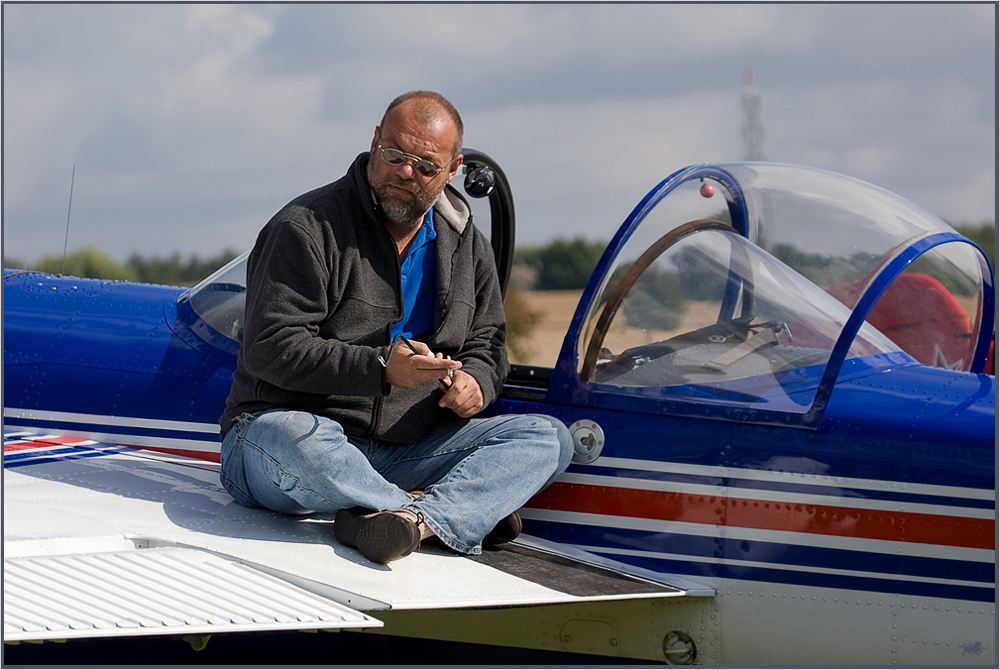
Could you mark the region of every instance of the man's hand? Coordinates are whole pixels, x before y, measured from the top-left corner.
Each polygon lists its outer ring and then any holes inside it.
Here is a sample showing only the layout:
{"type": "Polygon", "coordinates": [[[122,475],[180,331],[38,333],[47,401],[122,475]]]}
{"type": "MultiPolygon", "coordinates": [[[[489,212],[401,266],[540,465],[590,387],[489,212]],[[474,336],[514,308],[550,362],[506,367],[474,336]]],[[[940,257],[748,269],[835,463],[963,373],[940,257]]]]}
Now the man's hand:
{"type": "Polygon", "coordinates": [[[450,408],[461,418],[470,418],[482,410],[484,401],[481,389],[477,381],[473,376],[463,372],[455,372],[453,379],[442,379],[438,384],[446,392],[439,402],[439,406],[450,408]]]}
{"type": "Polygon", "coordinates": [[[429,381],[439,380],[447,377],[450,371],[456,371],[462,366],[461,362],[444,358],[440,353],[434,354],[424,342],[406,340],[397,342],[394,349],[389,355],[385,374],[387,382],[391,385],[406,388],[414,388],[429,381]]]}

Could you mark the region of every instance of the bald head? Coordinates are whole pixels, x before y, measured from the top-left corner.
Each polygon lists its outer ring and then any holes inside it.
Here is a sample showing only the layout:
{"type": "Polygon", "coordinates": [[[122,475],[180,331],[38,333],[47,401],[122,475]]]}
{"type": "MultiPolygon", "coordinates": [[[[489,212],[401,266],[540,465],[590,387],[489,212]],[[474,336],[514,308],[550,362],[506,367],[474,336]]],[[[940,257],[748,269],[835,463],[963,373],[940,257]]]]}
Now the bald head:
{"type": "Polygon", "coordinates": [[[444,122],[450,122],[454,127],[456,136],[452,154],[457,156],[461,151],[464,133],[464,126],[461,118],[455,107],[445,98],[436,92],[419,90],[401,94],[390,103],[383,116],[380,126],[384,127],[388,118],[394,110],[402,105],[406,104],[414,119],[420,123],[429,126],[444,122]]]}

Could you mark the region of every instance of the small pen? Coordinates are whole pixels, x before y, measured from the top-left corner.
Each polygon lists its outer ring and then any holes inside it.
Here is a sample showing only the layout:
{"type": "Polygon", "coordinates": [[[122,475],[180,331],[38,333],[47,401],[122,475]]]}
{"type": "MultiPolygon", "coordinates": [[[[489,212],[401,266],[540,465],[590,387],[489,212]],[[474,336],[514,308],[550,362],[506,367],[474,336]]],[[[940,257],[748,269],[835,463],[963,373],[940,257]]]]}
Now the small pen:
{"type": "MultiPolygon", "coordinates": [[[[411,350],[415,354],[419,354],[419,353],[411,341],[401,333],[398,333],[394,338],[389,352],[390,358],[396,340],[402,340],[411,350]]],[[[450,368],[447,372],[447,377],[450,381],[454,379],[454,370],[450,368]]],[[[380,355],[379,359],[383,366],[387,366],[388,362],[388,359],[383,360],[380,355]]],[[[450,355],[446,355],[444,360],[452,360],[450,355]]]]}
{"type": "Polygon", "coordinates": [[[411,350],[415,354],[419,354],[412,342],[410,340],[400,333],[395,336],[390,343],[387,356],[383,357],[382,355],[378,355],[378,360],[383,367],[387,367],[395,347],[397,341],[402,340],[411,350]]]}
{"type": "Polygon", "coordinates": [[[402,340],[415,354],[419,354],[415,347],[410,340],[401,333],[397,335],[397,338],[402,340]]]}

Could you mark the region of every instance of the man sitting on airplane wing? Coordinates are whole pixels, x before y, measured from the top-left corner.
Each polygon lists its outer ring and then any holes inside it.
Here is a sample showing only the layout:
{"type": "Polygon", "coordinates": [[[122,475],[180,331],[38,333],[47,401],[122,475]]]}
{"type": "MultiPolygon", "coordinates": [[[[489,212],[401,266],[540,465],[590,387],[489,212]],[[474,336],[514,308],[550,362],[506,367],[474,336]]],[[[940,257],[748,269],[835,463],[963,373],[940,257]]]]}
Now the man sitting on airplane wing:
{"type": "Polygon", "coordinates": [[[293,514],[336,511],[334,534],[341,543],[357,548],[367,559],[383,563],[408,555],[432,534],[458,552],[476,554],[486,544],[513,540],[522,525],[515,511],[562,473],[573,454],[572,438],[563,423],[543,415],[475,416],[497,398],[508,370],[502,298],[490,243],[472,223],[469,205],[449,183],[462,163],[463,122],[454,107],[437,93],[415,91],[393,100],[375,131],[370,151],[359,156],[342,179],[296,198],[275,215],[262,230],[248,259],[245,321],[240,336],[241,347],[226,410],[222,417],[222,483],[239,504],[293,514]]]}

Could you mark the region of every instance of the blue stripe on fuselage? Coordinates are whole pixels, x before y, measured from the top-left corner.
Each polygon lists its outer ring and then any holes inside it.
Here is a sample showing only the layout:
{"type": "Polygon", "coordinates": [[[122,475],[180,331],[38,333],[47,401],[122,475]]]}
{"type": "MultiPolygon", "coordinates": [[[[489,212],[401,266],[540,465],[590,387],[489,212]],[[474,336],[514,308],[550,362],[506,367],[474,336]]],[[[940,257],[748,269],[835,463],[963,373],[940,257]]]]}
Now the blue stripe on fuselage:
{"type": "Polygon", "coordinates": [[[19,419],[11,420],[18,423],[29,424],[33,428],[64,432],[89,433],[103,433],[119,435],[127,435],[150,438],[166,438],[184,440],[213,441],[217,442],[219,437],[217,432],[205,432],[118,425],[108,425],[95,422],[76,422],[70,421],[37,419],[19,419]]]}
{"type": "Polygon", "coordinates": [[[15,467],[68,460],[97,457],[124,452],[127,448],[117,448],[101,445],[101,449],[95,449],[95,445],[72,446],[61,448],[45,448],[41,446],[36,449],[31,449],[8,453],[4,453],[3,461],[4,467],[15,467]]]}
{"type": "Polygon", "coordinates": [[[575,545],[622,562],[661,572],[674,572],[695,577],[733,579],[797,585],[950,598],[987,602],[995,600],[994,562],[938,558],[798,545],[775,542],[594,526],[524,519],[524,532],[544,537],[552,541],[575,545]],[[983,586],[951,584],[932,580],[982,582],[983,586]],[[635,551],[636,555],[623,555],[617,551],[601,552],[604,548],[635,551]],[[870,575],[844,575],[838,571],[862,572],[870,575]],[[916,578],[912,580],[896,579],[895,575],[916,578]],[[668,555],[642,555],[646,552],[668,555]]]}

